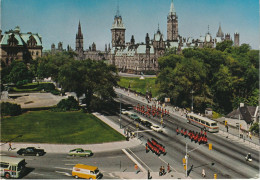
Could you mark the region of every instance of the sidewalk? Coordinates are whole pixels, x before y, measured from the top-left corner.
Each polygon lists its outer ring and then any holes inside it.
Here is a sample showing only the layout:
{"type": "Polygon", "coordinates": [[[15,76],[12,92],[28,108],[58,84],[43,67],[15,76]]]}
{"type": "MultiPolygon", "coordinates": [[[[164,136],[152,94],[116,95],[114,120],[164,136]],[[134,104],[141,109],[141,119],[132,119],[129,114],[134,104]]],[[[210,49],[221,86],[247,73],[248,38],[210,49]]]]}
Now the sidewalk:
{"type": "MultiPolygon", "coordinates": [[[[111,174],[113,174],[121,179],[148,179],[148,175],[147,172],[139,172],[137,175],[136,172],[115,172],[111,174]]],[[[184,173],[180,173],[171,171],[170,173],[167,173],[163,176],[159,176],[159,172],[150,172],[150,177],[153,179],[190,179],[190,177],[185,177],[184,173]]]]}
{"type": "MultiPolygon", "coordinates": [[[[260,145],[259,139],[258,137],[252,136],[252,137],[251,141],[249,138],[242,139],[238,138],[238,129],[236,134],[235,130],[232,130],[230,127],[229,132],[228,134],[226,131],[226,130],[225,126],[220,123],[218,123],[220,129],[219,133],[216,134],[223,137],[227,137],[227,134],[230,140],[244,145],[253,149],[260,151],[260,148],[259,143],[260,145]]],[[[142,104],[148,105],[150,106],[155,105],[155,102],[150,101],[149,104],[145,98],[145,97],[140,96],[135,94],[131,92],[129,92],[119,88],[114,88],[116,92],[124,95],[138,101],[142,104]]],[[[180,110],[179,111],[175,111],[173,106],[165,106],[164,109],[169,110],[170,114],[171,115],[176,117],[176,116],[184,121],[185,121],[184,112],[180,110]]],[[[157,104],[156,106],[158,106],[157,104]]]]}

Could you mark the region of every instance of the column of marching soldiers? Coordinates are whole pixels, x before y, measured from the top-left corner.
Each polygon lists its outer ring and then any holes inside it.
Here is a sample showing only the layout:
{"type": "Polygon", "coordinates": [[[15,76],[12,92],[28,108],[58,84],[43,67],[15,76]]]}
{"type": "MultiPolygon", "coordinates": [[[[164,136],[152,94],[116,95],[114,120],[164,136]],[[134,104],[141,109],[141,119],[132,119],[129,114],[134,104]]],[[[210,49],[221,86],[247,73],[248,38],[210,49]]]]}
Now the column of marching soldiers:
{"type": "Polygon", "coordinates": [[[189,130],[188,132],[187,129],[181,128],[180,132],[178,127],[177,126],[176,133],[177,135],[180,134],[186,138],[186,137],[190,137],[188,138],[192,141],[190,142],[194,141],[196,143],[198,142],[200,144],[207,144],[207,133],[205,129],[203,133],[203,129],[202,128],[200,132],[196,132],[189,130]]]}
{"type": "Polygon", "coordinates": [[[138,102],[138,105],[133,107],[134,110],[138,113],[144,116],[151,118],[151,116],[154,117],[158,117],[158,118],[166,116],[166,115],[169,116],[169,110],[167,110],[163,108],[158,106],[158,107],[152,105],[152,106],[147,105],[145,108],[145,105],[140,105],[138,102]]]}

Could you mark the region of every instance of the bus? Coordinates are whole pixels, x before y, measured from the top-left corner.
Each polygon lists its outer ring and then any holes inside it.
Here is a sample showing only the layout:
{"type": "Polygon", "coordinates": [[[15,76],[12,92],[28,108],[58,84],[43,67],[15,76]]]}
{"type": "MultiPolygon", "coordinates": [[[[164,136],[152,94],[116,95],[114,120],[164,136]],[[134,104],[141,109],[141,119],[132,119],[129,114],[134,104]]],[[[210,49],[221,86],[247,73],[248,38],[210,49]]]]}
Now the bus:
{"type": "Polygon", "coordinates": [[[11,157],[7,156],[0,156],[0,172],[1,176],[5,177],[6,179],[13,178],[20,178],[23,173],[24,173],[25,169],[25,167],[26,163],[24,158],[11,157]]]}
{"type": "Polygon", "coordinates": [[[219,128],[216,121],[209,119],[205,117],[203,117],[193,113],[188,113],[187,116],[187,122],[194,125],[204,129],[210,132],[218,132],[219,130],[219,128]]]}

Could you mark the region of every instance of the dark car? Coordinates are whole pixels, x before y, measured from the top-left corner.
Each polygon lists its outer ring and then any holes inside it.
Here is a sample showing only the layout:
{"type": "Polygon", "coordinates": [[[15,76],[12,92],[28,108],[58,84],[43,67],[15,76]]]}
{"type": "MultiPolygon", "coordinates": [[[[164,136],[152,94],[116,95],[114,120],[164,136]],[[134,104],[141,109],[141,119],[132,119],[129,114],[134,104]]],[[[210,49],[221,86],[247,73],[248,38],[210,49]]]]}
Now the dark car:
{"type": "Polygon", "coordinates": [[[151,128],[152,125],[153,124],[148,121],[143,121],[140,123],[146,127],[151,128]]]}
{"type": "Polygon", "coordinates": [[[42,149],[37,149],[34,147],[28,147],[26,148],[22,148],[17,151],[17,154],[25,156],[25,155],[34,156],[43,156],[45,153],[46,152],[42,149]]]}

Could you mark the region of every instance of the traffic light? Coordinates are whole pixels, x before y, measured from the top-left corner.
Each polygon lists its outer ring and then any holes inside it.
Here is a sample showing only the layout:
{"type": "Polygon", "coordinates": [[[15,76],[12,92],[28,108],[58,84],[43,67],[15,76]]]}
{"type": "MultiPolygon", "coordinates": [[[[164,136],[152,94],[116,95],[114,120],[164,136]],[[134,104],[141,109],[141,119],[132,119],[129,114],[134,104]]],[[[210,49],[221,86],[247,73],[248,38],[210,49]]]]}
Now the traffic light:
{"type": "Polygon", "coordinates": [[[214,179],[217,179],[217,174],[214,174],[214,179]]]}
{"type": "Polygon", "coordinates": [[[209,150],[212,150],[212,144],[210,142],[209,146],[209,150]]]}
{"type": "Polygon", "coordinates": [[[186,164],[186,159],[185,158],[181,159],[183,160],[183,164],[186,164]]]}
{"type": "Polygon", "coordinates": [[[225,126],[227,126],[227,121],[225,121],[225,126]]]}
{"type": "Polygon", "coordinates": [[[137,129],[139,126],[138,122],[136,125],[137,129]]]}
{"type": "Polygon", "coordinates": [[[185,163],[184,168],[185,172],[187,168],[185,163]]]}

